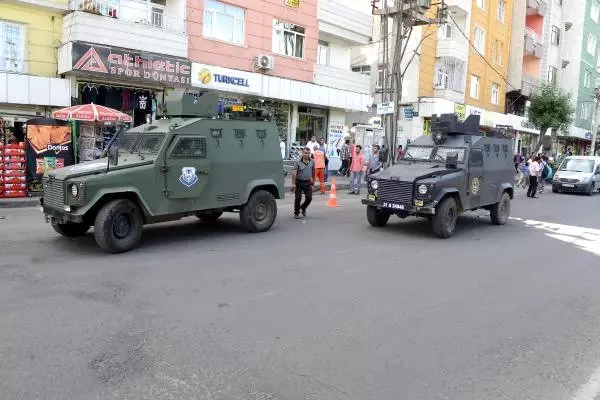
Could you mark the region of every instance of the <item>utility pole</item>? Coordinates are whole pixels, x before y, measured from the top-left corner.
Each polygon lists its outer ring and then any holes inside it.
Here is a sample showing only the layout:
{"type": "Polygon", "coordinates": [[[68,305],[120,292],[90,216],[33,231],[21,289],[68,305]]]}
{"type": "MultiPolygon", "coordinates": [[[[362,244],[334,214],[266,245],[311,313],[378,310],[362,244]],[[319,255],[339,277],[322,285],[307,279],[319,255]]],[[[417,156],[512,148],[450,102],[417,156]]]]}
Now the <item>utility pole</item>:
{"type": "MultiPolygon", "coordinates": [[[[389,154],[387,164],[395,163],[395,153],[397,145],[397,134],[402,94],[402,84],[408,65],[402,68],[402,61],[406,52],[412,32],[413,27],[432,24],[432,20],[424,16],[425,12],[432,6],[432,0],[383,0],[383,5],[379,7],[380,0],[372,0],[372,9],[373,15],[379,15],[381,19],[381,31],[383,51],[382,61],[383,66],[382,101],[387,102],[391,101],[394,106],[393,114],[382,114],[382,121],[385,132],[385,142],[389,154]],[[389,41],[389,18],[392,18],[393,30],[392,35],[393,39],[391,47],[389,41]],[[390,58],[390,48],[392,53],[390,58]]],[[[445,6],[442,0],[440,9],[445,10],[445,6]]]]}
{"type": "Polygon", "coordinates": [[[594,156],[596,152],[596,148],[597,134],[599,125],[600,113],[600,88],[596,87],[594,90],[593,98],[594,102],[594,110],[592,122],[591,126],[592,130],[592,134],[591,153],[590,155],[594,156]]]}

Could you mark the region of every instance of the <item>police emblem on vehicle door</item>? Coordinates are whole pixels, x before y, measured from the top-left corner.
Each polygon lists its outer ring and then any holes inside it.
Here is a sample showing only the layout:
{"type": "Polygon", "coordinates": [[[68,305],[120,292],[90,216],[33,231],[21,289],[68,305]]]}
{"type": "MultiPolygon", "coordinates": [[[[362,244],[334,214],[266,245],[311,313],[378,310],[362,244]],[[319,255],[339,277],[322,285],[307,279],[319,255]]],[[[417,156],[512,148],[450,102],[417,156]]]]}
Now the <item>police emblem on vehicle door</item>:
{"type": "Polygon", "coordinates": [[[189,188],[190,187],[194,185],[198,182],[198,178],[196,175],[196,168],[194,167],[183,167],[181,176],[179,177],[179,181],[185,186],[189,188]]]}
{"type": "Polygon", "coordinates": [[[472,195],[477,195],[480,189],[480,181],[478,177],[474,177],[471,182],[471,188],[470,190],[472,195]]]}

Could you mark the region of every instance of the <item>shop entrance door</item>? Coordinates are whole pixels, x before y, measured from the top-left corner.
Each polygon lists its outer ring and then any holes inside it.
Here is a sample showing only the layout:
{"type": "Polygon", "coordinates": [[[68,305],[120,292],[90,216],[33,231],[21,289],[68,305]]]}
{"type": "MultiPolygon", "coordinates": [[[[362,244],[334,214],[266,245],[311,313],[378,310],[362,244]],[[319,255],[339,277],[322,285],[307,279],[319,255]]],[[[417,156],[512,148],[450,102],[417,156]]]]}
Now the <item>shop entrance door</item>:
{"type": "Polygon", "coordinates": [[[175,137],[165,154],[164,172],[166,175],[166,194],[169,199],[188,199],[199,198],[202,194],[208,180],[208,176],[210,169],[210,162],[207,158],[207,142],[206,137],[181,135],[175,137]]]}

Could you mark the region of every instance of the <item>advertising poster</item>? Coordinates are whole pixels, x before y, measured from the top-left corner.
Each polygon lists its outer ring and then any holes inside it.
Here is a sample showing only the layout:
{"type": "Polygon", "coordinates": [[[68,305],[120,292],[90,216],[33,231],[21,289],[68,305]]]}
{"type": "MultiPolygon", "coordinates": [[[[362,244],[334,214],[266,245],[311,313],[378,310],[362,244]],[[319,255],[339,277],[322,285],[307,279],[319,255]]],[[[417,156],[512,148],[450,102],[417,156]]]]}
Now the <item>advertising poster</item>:
{"type": "Polygon", "coordinates": [[[327,156],[330,158],[339,157],[337,150],[341,148],[343,144],[344,136],[344,124],[334,122],[330,122],[328,126],[328,152],[327,156]]]}
{"type": "Polygon", "coordinates": [[[40,179],[45,172],[73,164],[73,155],[71,129],[70,125],[37,125],[27,122],[27,150],[28,158],[27,167],[28,175],[33,179],[40,179]]]}

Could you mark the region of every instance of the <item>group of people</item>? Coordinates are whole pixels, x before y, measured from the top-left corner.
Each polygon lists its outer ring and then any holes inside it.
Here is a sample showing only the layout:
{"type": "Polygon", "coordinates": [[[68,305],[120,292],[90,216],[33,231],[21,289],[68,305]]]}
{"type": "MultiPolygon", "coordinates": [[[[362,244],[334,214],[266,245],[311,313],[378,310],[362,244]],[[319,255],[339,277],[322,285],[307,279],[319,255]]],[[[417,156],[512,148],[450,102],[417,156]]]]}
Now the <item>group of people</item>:
{"type": "Polygon", "coordinates": [[[548,163],[548,156],[540,154],[536,155],[532,154],[527,158],[521,155],[517,154],[514,157],[515,170],[518,176],[516,187],[527,188],[527,197],[532,198],[537,198],[536,194],[541,194],[544,192],[545,180],[552,176],[552,169],[548,163]]]}

